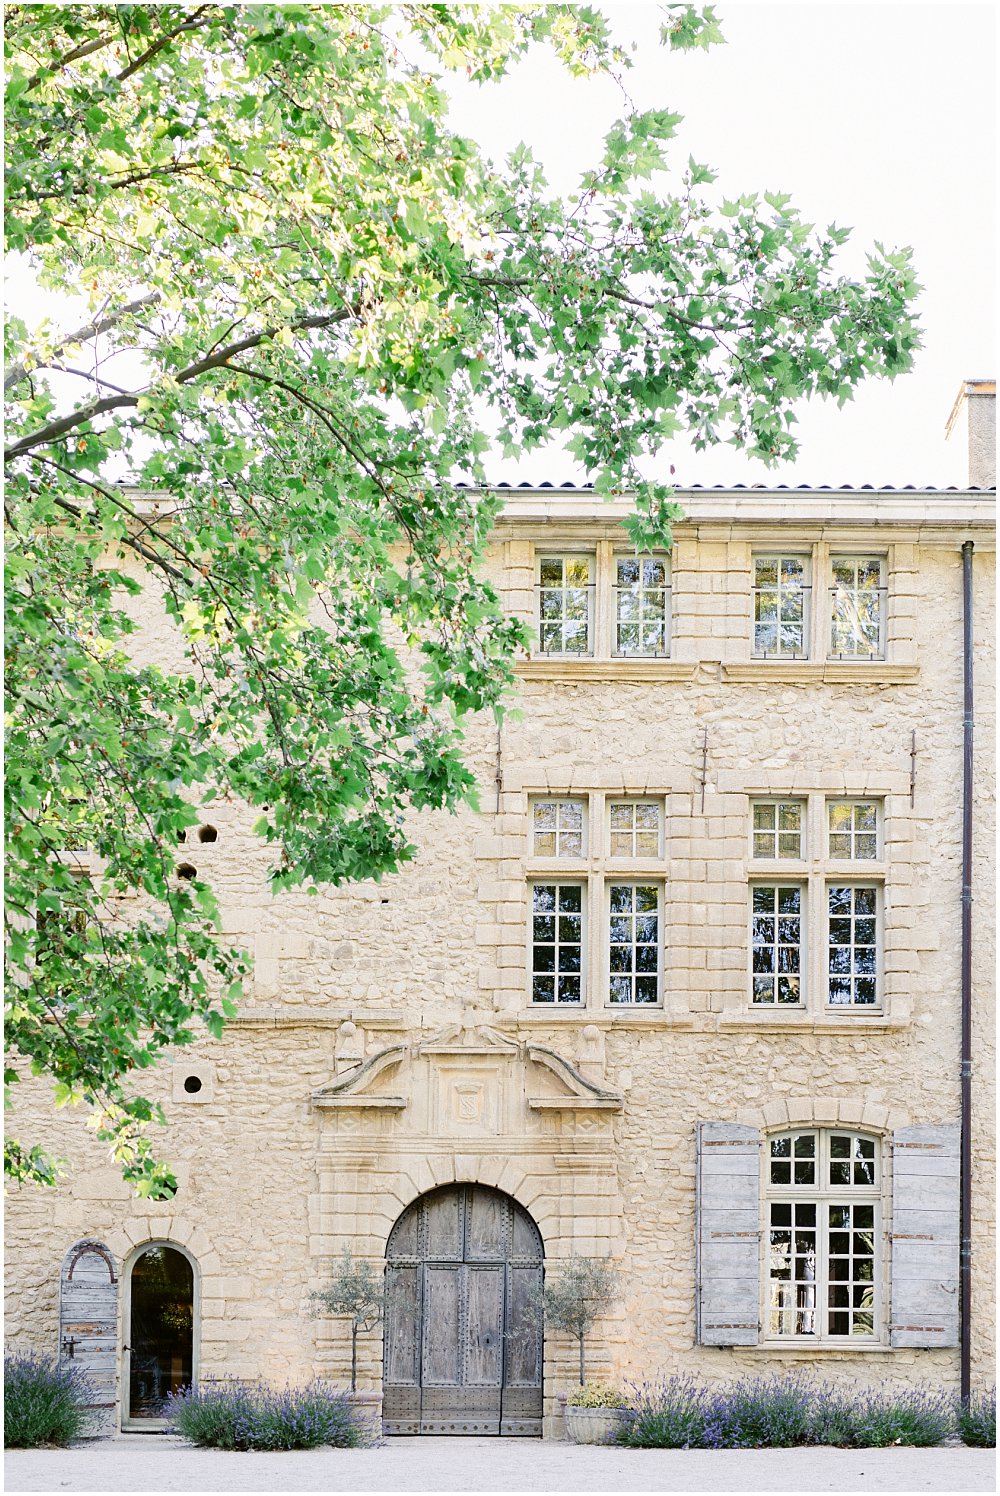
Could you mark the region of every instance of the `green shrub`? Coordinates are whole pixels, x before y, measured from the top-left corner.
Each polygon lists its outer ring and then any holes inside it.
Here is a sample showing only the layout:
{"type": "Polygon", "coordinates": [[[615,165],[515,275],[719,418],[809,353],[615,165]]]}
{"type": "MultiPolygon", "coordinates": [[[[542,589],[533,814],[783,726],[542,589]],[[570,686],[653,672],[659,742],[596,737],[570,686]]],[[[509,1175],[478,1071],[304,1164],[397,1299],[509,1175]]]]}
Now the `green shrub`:
{"type": "Polygon", "coordinates": [[[989,1392],[973,1396],[966,1402],[958,1401],[955,1414],[957,1430],[966,1445],[978,1447],[996,1447],[996,1389],[992,1388],[989,1392]]]}
{"type": "Polygon", "coordinates": [[[956,1430],[951,1402],[945,1394],[914,1389],[900,1392],[853,1389],[849,1391],[827,1389],[817,1400],[813,1420],[815,1442],[846,1447],[884,1447],[891,1446],[928,1447],[939,1445],[956,1430]]]}
{"type": "Polygon", "coordinates": [[[86,1377],[78,1368],[60,1367],[53,1359],[29,1353],[4,1356],[4,1447],[30,1448],[42,1445],[65,1445],[81,1435],[86,1428],[88,1396],[86,1377]]]}
{"type": "Polygon", "coordinates": [[[332,1446],[340,1448],[359,1447],[371,1442],[373,1431],[347,1395],[314,1382],[303,1388],[274,1389],[265,1385],[224,1382],[202,1389],[190,1389],[167,1398],[166,1412],[172,1431],[198,1446],[228,1450],[289,1450],[332,1446]]]}
{"type": "Polygon", "coordinates": [[[574,1389],[567,1397],[567,1405],[586,1408],[621,1409],[629,1407],[629,1400],[623,1391],[608,1384],[594,1381],[574,1389]]]}

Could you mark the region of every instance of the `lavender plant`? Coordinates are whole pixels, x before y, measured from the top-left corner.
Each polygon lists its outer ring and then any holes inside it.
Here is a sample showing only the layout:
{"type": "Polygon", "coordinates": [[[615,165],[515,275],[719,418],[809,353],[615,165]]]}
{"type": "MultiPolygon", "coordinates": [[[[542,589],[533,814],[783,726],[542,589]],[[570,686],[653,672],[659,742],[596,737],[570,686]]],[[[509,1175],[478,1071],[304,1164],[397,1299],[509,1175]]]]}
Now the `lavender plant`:
{"type": "Polygon", "coordinates": [[[632,1395],[632,1410],[625,1413],[615,1436],[616,1444],[634,1448],[704,1448],[707,1393],[689,1378],[674,1377],[657,1383],[627,1384],[632,1395]]]}
{"type": "Polygon", "coordinates": [[[815,1442],[850,1447],[882,1447],[891,1446],[931,1447],[940,1444],[955,1431],[955,1419],[951,1399],[945,1394],[915,1388],[899,1392],[862,1389],[852,1386],[846,1390],[824,1388],[814,1410],[813,1430],[815,1442]]]}
{"type": "Polygon", "coordinates": [[[996,1387],[985,1393],[971,1396],[967,1401],[958,1401],[955,1412],[957,1430],[966,1445],[978,1447],[996,1447],[996,1387]]]}
{"type": "Polygon", "coordinates": [[[341,1448],[359,1447],[371,1442],[372,1432],[345,1393],[337,1392],[316,1381],[302,1388],[275,1389],[264,1385],[246,1385],[229,1381],[205,1388],[187,1390],[168,1398],[165,1411],[172,1431],[200,1447],[242,1451],[308,1449],[326,1445],[341,1448]]]}
{"type": "Polygon", "coordinates": [[[745,1379],[709,1396],[705,1405],[704,1446],[711,1448],[739,1448],[788,1447],[812,1442],[812,1417],[815,1391],[806,1381],[798,1377],[745,1379]]]}
{"type": "Polygon", "coordinates": [[[30,1448],[42,1445],[66,1445],[84,1432],[87,1416],[88,1390],[86,1375],[77,1368],[58,1364],[50,1358],[30,1353],[14,1353],[4,1358],[4,1447],[30,1448]]]}

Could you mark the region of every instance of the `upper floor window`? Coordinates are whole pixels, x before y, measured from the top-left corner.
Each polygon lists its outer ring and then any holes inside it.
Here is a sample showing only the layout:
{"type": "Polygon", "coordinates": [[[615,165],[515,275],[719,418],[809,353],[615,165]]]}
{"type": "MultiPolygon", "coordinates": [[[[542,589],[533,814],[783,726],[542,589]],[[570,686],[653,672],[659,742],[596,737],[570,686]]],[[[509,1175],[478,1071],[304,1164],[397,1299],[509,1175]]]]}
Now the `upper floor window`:
{"type": "Polygon", "coordinates": [[[593,623],[593,558],[585,555],[543,556],[538,559],[538,626],[540,650],[543,654],[564,655],[586,655],[592,653],[593,623]]]}
{"type": "Polygon", "coordinates": [[[802,888],[797,885],[778,886],[754,884],[751,889],[751,957],[752,1001],[754,1005],[800,1005],[802,1001],[802,921],[803,907],[802,888]]]}
{"type": "Polygon", "coordinates": [[[769,1139],[767,1169],[767,1261],[765,1317],[766,1333],[775,1338],[844,1339],[875,1338],[878,1319],[880,1147],[874,1138],[850,1131],[809,1130],[783,1133],[769,1139]]]}
{"type": "Polygon", "coordinates": [[[532,1000],[537,1003],[581,1003],[583,999],[584,889],[580,883],[538,883],[532,886],[531,944],[532,952],[532,1000]]]}
{"type": "Polygon", "coordinates": [[[610,806],[610,856],[614,858],[654,858],[661,856],[662,830],[662,805],[655,801],[611,801],[610,806]]]}
{"type": "Polygon", "coordinates": [[[643,656],[665,656],[669,652],[670,576],[667,558],[640,556],[617,556],[615,562],[615,652],[620,655],[643,656]]]}
{"type": "Polygon", "coordinates": [[[885,652],[884,629],[884,603],[885,593],[882,558],[875,556],[833,556],[832,561],[831,616],[830,652],[832,656],[855,658],[882,658],[885,652]]]}
{"type": "Polygon", "coordinates": [[[805,658],[808,654],[808,631],[809,563],[805,557],[774,554],[756,554],[753,559],[754,633],[753,654],[758,657],[805,658]]]}
{"type": "Polygon", "coordinates": [[[755,859],[786,859],[801,860],[804,854],[804,804],[798,800],[759,800],[752,803],[752,854],[755,859]]]}
{"type": "Polygon", "coordinates": [[[546,799],[535,800],[532,809],[532,852],[535,857],[574,859],[583,857],[585,848],[585,802],[581,799],[546,799]]]}
{"type": "Polygon", "coordinates": [[[829,855],[832,860],[877,860],[879,853],[879,806],[877,802],[868,800],[828,802],[829,840],[829,855]]]}
{"type": "Polygon", "coordinates": [[[609,1001],[613,1004],[654,1004],[659,1001],[660,971],[660,894],[658,884],[611,883],[609,891],[609,1001]]]}
{"type": "Polygon", "coordinates": [[[879,953],[879,889],[870,885],[832,885],[828,886],[828,1001],[831,1006],[873,1008],[879,1003],[878,977],[879,953]]]}

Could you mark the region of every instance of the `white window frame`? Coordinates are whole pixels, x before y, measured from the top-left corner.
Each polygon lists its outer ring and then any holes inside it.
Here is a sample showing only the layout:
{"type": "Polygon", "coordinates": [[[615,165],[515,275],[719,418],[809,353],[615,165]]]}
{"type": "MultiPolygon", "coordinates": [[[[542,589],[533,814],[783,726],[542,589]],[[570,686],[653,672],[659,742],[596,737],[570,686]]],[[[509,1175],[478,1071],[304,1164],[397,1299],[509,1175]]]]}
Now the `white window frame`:
{"type": "Polygon", "coordinates": [[[841,796],[827,799],[825,809],[826,822],[825,831],[825,860],[831,865],[864,867],[877,865],[883,861],[884,843],[883,825],[884,815],[882,798],[873,796],[841,796]],[[875,853],[873,857],[858,857],[855,851],[856,836],[872,833],[858,830],[855,824],[855,813],[861,806],[872,806],[875,811],[875,853]],[[835,808],[849,806],[852,810],[850,830],[834,833],[831,827],[831,813],[835,808]],[[850,841],[850,853],[846,857],[835,854],[831,846],[831,839],[834,834],[848,836],[850,841]]]}
{"type": "MultiPolygon", "coordinates": [[[[762,1235],[761,1304],[762,1338],[770,1343],[808,1346],[821,1344],[867,1347],[884,1342],[883,1282],[886,1268],[884,1240],[882,1230],[885,1159],[883,1139],[861,1127],[849,1126],[791,1127],[765,1133],[762,1154],[764,1217],[762,1235]],[[815,1333],[774,1331],[771,1319],[772,1230],[785,1230],[784,1226],[773,1227],[772,1205],[794,1204],[815,1205],[816,1220],[815,1333]],[[833,1334],[828,1329],[830,1313],[829,1289],[844,1281],[830,1279],[830,1237],[839,1229],[830,1227],[830,1206],[857,1205],[872,1208],[871,1234],[873,1242],[871,1290],[872,1329],[870,1334],[833,1334]],[[771,1144],[778,1140],[811,1137],[815,1139],[816,1178],[814,1184],[771,1182],[771,1144]],[[873,1184],[830,1184],[831,1146],[833,1137],[850,1137],[859,1140],[874,1146],[875,1180],[873,1184]]],[[[846,1311],[836,1308],[832,1311],[852,1313],[852,1305],[846,1311]]]]}
{"type": "MultiPolygon", "coordinates": [[[[587,957],[588,935],[588,878],[554,875],[536,875],[527,883],[528,897],[527,922],[527,983],[529,1004],[535,1010],[560,1011],[578,1011],[586,1007],[588,1002],[588,964],[587,957]],[[534,993],[534,955],[535,951],[534,920],[536,913],[534,906],[535,889],[542,886],[556,886],[556,906],[553,916],[558,922],[559,912],[559,887],[574,887],[580,890],[580,995],[578,999],[560,1001],[558,994],[558,952],[560,944],[557,923],[555,942],[539,941],[540,945],[554,944],[556,949],[555,966],[553,970],[553,998],[551,1002],[544,999],[536,999],[534,993]]],[[[549,975],[538,971],[537,975],[549,975]]],[[[567,971],[564,975],[576,975],[567,971]]],[[[568,945],[577,942],[564,942],[568,945]]]]}
{"type": "Polygon", "coordinates": [[[876,553],[831,551],[827,643],[828,658],[836,660],[884,661],[886,654],[886,619],[887,611],[886,556],[876,553]],[[862,642],[860,597],[875,592],[878,600],[878,646],[876,650],[860,647],[862,642]],[[835,630],[838,622],[835,615],[837,603],[842,600],[853,610],[856,621],[854,639],[857,647],[850,649],[836,648],[835,630]],[[859,566],[877,563],[879,580],[875,588],[858,586],[857,577],[859,566]],[[835,569],[838,564],[854,566],[854,585],[847,586],[835,580],[835,569]]]}
{"type": "Polygon", "coordinates": [[[785,796],[752,796],[750,800],[750,859],[756,863],[767,862],[793,864],[807,861],[807,843],[808,801],[800,796],[789,795],[785,796]],[[778,838],[781,833],[778,823],[780,808],[793,805],[799,812],[799,850],[796,856],[782,855],[778,849],[778,838]],[[773,832],[766,830],[758,832],[755,823],[755,812],[757,807],[775,806],[775,828],[773,832]],[[757,852],[755,844],[756,835],[774,836],[774,852],[770,855],[757,852]]]}
{"type": "Polygon", "coordinates": [[[535,624],[537,631],[537,652],[540,657],[566,659],[593,658],[595,654],[595,631],[596,615],[595,600],[597,581],[597,558],[593,551],[576,551],[553,548],[537,550],[535,560],[535,589],[536,593],[535,624]],[[545,648],[543,624],[558,621],[553,619],[542,620],[542,599],[545,592],[562,592],[563,599],[559,617],[561,642],[565,643],[565,592],[585,590],[587,607],[586,622],[586,646],[583,650],[561,648],[557,650],[545,648]],[[569,587],[565,579],[567,564],[586,562],[589,581],[581,586],[569,587]],[[542,569],[545,563],[561,562],[563,579],[559,587],[542,583],[542,569]]]}
{"type": "MultiPolygon", "coordinates": [[[[797,1011],[806,1007],[808,963],[808,927],[809,909],[808,886],[806,879],[800,876],[781,877],[756,876],[749,882],[748,907],[749,1006],[753,1012],[797,1011]],[[754,967],[754,922],[759,913],[754,910],[754,892],[762,887],[777,890],[784,888],[796,889],[799,893],[799,912],[797,916],[799,923],[799,996],[795,1003],[781,1003],[777,997],[777,979],[782,975],[794,975],[794,973],[780,973],[776,968],[770,973],[756,973],[754,967]],[[755,979],[757,975],[771,977],[773,998],[766,1001],[755,999],[755,979]]],[[[773,917],[775,921],[775,938],[770,947],[777,953],[778,945],[790,943],[777,940],[777,921],[782,917],[776,908],[773,917]]]]}
{"type": "Polygon", "coordinates": [[[811,552],[798,552],[794,550],[762,549],[751,552],[751,655],[753,659],[774,661],[807,660],[811,655],[811,616],[812,560],[811,552]],[[801,592],[801,619],[788,621],[799,622],[801,630],[801,650],[784,650],[781,638],[782,600],[784,596],[796,591],[801,592]],[[777,636],[775,649],[758,649],[757,638],[758,625],[771,621],[758,619],[758,599],[761,592],[775,592],[778,598],[775,624],[777,636]],[[778,566],[777,580],[773,587],[758,584],[758,563],[773,562],[778,566]],[[782,567],[790,562],[798,563],[802,568],[802,581],[795,585],[786,586],[782,585],[782,567]]]}
{"type": "Polygon", "coordinates": [[[882,1012],[884,997],[884,888],[881,882],[854,875],[842,877],[830,874],[824,879],[824,922],[825,1008],[832,1013],[876,1014],[882,1012]],[[833,887],[871,890],[875,896],[875,974],[875,1001],[871,1003],[858,1003],[853,996],[856,987],[857,975],[854,971],[854,923],[858,916],[854,912],[854,900],[852,895],[851,930],[852,939],[849,948],[852,952],[851,973],[830,973],[830,953],[832,946],[830,938],[830,891],[833,887]],[[830,996],[830,983],[833,976],[847,976],[851,983],[852,999],[848,1002],[832,1002],[830,996]]]}
{"type": "Polygon", "coordinates": [[[646,863],[652,860],[661,860],[664,855],[665,835],[664,831],[665,807],[662,797],[615,795],[609,793],[606,798],[605,829],[608,862],[615,868],[637,862],[646,863]],[[657,813],[657,847],[655,852],[640,852],[635,849],[636,836],[644,829],[635,827],[635,809],[641,806],[653,806],[657,813]],[[628,806],[633,809],[633,823],[630,831],[612,827],[612,813],[615,808],[628,806]],[[614,852],[612,838],[616,835],[631,835],[633,850],[628,853],[614,852]]]}
{"type": "Polygon", "coordinates": [[[616,658],[635,659],[669,658],[671,649],[672,573],[670,553],[664,552],[640,553],[616,551],[612,555],[611,586],[613,602],[612,613],[612,656],[616,658]],[[663,644],[661,649],[626,649],[621,647],[619,628],[622,623],[638,623],[641,641],[643,624],[659,622],[657,618],[647,619],[643,612],[645,594],[663,593],[663,644]],[[641,580],[636,584],[623,586],[619,580],[619,564],[633,560],[640,568],[640,580],[644,564],[652,562],[663,566],[664,579],[662,586],[646,587],[641,580]],[[619,615],[620,593],[638,591],[640,602],[639,618],[632,620],[622,620],[619,615]]]}
{"type": "MultiPolygon", "coordinates": [[[[658,879],[629,876],[616,877],[610,874],[605,880],[604,895],[604,942],[605,1006],[618,1010],[645,1011],[663,1006],[664,936],[664,894],[662,881],[658,879]],[[612,973],[610,969],[611,953],[611,921],[614,916],[611,909],[612,888],[652,888],[656,895],[655,915],[657,922],[656,963],[656,997],[654,1001],[640,1001],[633,996],[630,1000],[613,1000],[611,990],[612,973]]],[[[634,994],[638,976],[652,974],[636,972],[634,965],[631,975],[631,989],[634,994]]],[[[634,923],[632,924],[633,941],[629,947],[634,953],[636,948],[634,923]]],[[[633,921],[640,916],[635,913],[633,896],[633,910],[627,917],[633,921]]]]}
{"type": "Polygon", "coordinates": [[[529,856],[540,861],[580,865],[585,862],[589,854],[589,838],[588,833],[589,809],[588,796],[556,794],[532,796],[529,801],[529,856]],[[544,832],[540,834],[555,834],[555,852],[542,852],[537,848],[536,838],[539,833],[535,823],[535,811],[543,804],[556,805],[556,827],[554,833],[544,832]],[[581,850],[579,854],[560,851],[560,841],[563,836],[574,834],[577,828],[559,826],[561,808],[569,805],[579,805],[581,810],[581,824],[578,829],[581,836],[581,850]]]}

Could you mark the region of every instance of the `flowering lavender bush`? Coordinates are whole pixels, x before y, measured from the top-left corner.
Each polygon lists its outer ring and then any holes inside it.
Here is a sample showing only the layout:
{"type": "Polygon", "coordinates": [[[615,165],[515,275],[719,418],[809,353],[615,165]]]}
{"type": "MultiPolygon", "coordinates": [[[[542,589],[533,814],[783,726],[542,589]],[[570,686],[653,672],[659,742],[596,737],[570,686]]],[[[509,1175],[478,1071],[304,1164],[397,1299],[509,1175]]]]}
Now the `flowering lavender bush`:
{"type": "Polygon", "coordinates": [[[849,1447],[884,1447],[892,1445],[923,1447],[939,1445],[956,1429],[951,1401],[946,1394],[913,1389],[900,1392],[855,1389],[845,1390],[824,1388],[815,1408],[814,1428],[815,1442],[849,1447]]]}
{"type": "Polygon", "coordinates": [[[29,1448],[46,1444],[65,1445],[84,1432],[87,1415],[88,1391],[86,1377],[78,1368],[58,1365],[50,1358],[28,1353],[15,1353],[4,1358],[4,1447],[29,1448]]]}
{"type": "Polygon", "coordinates": [[[776,1378],[745,1379],[711,1394],[705,1406],[704,1448],[729,1448],[787,1447],[812,1442],[812,1418],[815,1389],[798,1377],[776,1378]]]}
{"type": "Polygon", "coordinates": [[[632,1409],[625,1414],[615,1437],[616,1444],[635,1448],[699,1448],[704,1446],[708,1393],[689,1378],[673,1377],[658,1383],[628,1384],[632,1395],[632,1409]]]}
{"type": "Polygon", "coordinates": [[[996,1447],[996,1391],[995,1387],[988,1392],[970,1397],[968,1401],[959,1401],[956,1408],[956,1418],[957,1430],[965,1444],[980,1447],[996,1447]]]}
{"type": "Polygon", "coordinates": [[[232,1450],[284,1450],[310,1448],[326,1445],[343,1448],[358,1447],[371,1442],[372,1432],[345,1392],[336,1392],[315,1381],[304,1388],[273,1389],[267,1386],[224,1382],[200,1389],[190,1389],[168,1398],[165,1412],[173,1431],[198,1446],[232,1450]]]}
{"type": "MultiPolygon", "coordinates": [[[[633,1409],[625,1415],[615,1441],[628,1447],[686,1448],[769,1448],[816,1444],[862,1447],[939,1445],[956,1430],[956,1417],[949,1397],[915,1389],[899,1392],[833,1388],[796,1376],[741,1380],[717,1389],[697,1385],[691,1378],[674,1377],[655,1384],[631,1385],[633,1409]]],[[[995,1443],[995,1395],[968,1407],[968,1426],[982,1432],[981,1443],[995,1443]]]]}

